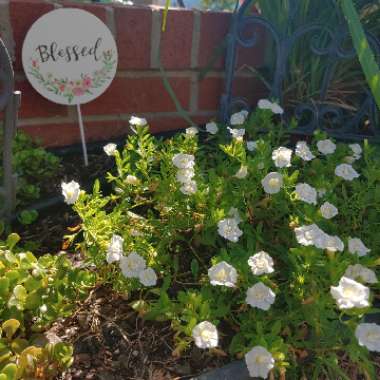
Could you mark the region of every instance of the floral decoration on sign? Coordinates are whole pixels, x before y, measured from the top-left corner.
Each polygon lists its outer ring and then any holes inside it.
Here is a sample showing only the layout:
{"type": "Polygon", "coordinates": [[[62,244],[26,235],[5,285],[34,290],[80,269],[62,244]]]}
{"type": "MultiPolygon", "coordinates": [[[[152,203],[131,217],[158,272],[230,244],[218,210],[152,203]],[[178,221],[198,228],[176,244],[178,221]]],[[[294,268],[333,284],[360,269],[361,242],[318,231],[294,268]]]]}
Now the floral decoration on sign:
{"type": "Polygon", "coordinates": [[[53,93],[67,98],[69,103],[71,103],[75,97],[79,97],[88,94],[92,94],[91,90],[103,86],[107,81],[111,79],[109,75],[112,71],[116,63],[114,56],[115,52],[111,50],[103,51],[103,60],[102,58],[103,65],[101,69],[95,71],[91,74],[86,74],[82,73],[79,79],[59,78],[54,77],[50,72],[45,75],[40,72],[40,63],[38,59],[32,58],[29,68],[29,73],[37,79],[40,84],[44,86],[44,88],[53,93]]]}

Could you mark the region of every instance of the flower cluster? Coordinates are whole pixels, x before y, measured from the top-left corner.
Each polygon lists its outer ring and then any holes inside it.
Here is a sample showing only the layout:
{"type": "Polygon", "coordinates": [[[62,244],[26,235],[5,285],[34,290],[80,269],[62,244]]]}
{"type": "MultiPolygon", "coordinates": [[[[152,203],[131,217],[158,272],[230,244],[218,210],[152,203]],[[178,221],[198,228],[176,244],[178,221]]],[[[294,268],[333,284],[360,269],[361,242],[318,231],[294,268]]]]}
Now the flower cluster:
{"type": "Polygon", "coordinates": [[[173,156],[172,161],[173,165],[178,169],[176,176],[177,181],[181,184],[180,190],[183,194],[188,195],[194,194],[197,190],[197,183],[192,179],[195,175],[194,167],[195,165],[195,159],[193,155],[187,154],[179,153],[173,156]]]}

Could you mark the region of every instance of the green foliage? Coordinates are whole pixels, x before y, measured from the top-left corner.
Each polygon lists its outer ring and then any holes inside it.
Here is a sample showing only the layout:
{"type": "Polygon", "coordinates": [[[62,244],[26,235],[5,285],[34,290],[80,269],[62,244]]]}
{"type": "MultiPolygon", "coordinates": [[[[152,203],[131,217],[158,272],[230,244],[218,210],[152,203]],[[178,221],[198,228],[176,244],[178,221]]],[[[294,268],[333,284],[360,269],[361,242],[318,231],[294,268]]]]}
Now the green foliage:
{"type": "Polygon", "coordinates": [[[20,239],[17,234],[10,234],[5,242],[0,242],[0,320],[4,321],[0,329],[0,380],[33,379],[37,378],[46,379],[52,379],[71,365],[73,350],[71,346],[62,342],[50,343],[43,339],[42,333],[55,321],[60,318],[69,316],[74,310],[75,302],[84,298],[89,288],[93,287],[95,278],[93,274],[80,268],[74,268],[68,259],[64,256],[55,256],[47,255],[37,258],[30,252],[24,252],[16,247],[20,239]]]}
{"type": "Polygon", "coordinates": [[[380,70],[368,42],[353,1],[351,0],[340,0],[341,6],[347,20],[357,54],[370,88],[373,94],[378,107],[380,110],[380,70]]]}
{"type": "MultiPolygon", "coordinates": [[[[53,154],[48,152],[40,146],[27,135],[21,132],[17,132],[14,142],[14,171],[18,177],[17,198],[20,205],[25,205],[34,200],[39,199],[41,190],[41,184],[46,183],[49,179],[55,175],[60,163],[60,159],[53,154]]],[[[2,136],[0,133],[0,184],[2,181],[2,136]]]]}
{"type": "MultiPolygon", "coordinates": [[[[171,321],[175,334],[176,354],[180,354],[191,346],[193,327],[206,319],[218,326],[222,348],[233,356],[241,357],[254,346],[260,345],[267,348],[276,360],[275,372],[286,372],[287,378],[321,378],[327,374],[330,379],[344,378],[344,369],[338,364],[342,357],[357,367],[358,372],[375,379],[374,368],[367,349],[359,345],[354,335],[355,328],[363,319],[363,314],[376,312],[375,308],[339,310],[330,292],[330,286],[336,286],[349,265],[361,264],[376,271],[380,265],[378,258],[380,242],[378,231],[380,223],[380,159],[374,148],[365,143],[362,157],[352,158],[352,148],[345,144],[338,144],[334,154],[323,155],[317,151],[317,142],[327,137],[322,132],[316,133],[310,145],[315,158],[309,162],[293,155],[291,167],[275,168],[272,156],[273,150],[287,143],[287,136],[270,111],[258,109],[240,128],[246,128],[245,139],[258,142],[255,151],[249,151],[242,137],[232,139],[224,129],[216,135],[207,135],[201,144],[198,136],[183,132],[167,140],[157,139],[149,134],[147,127],[137,128],[136,133],[128,138],[123,151],[115,153],[116,174],[109,173],[107,178],[115,191],[104,197],[97,182],[92,194],[82,193],[74,207],[82,220],[82,229],[72,236],[90,264],[96,265],[98,280],[111,285],[117,290],[133,294],[132,307],[147,319],[171,321]],[[123,275],[121,262],[107,260],[111,238],[116,234],[124,238],[122,260],[136,251],[159,276],[158,285],[145,289],[137,278],[128,278],[123,275]],[[345,246],[343,252],[300,245],[295,238],[295,228],[314,223],[331,236],[340,236],[345,246]],[[181,185],[176,178],[178,171],[172,160],[178,152],[195,156],[195,172],[196,192],[187,195],[181,191],[181,185]],[[276,300],[267,311],[250,307],[246,301],[247,289],[261,281],[276,294],[276,300]],[[208,268],[223,261],[237,269],[238,279],[235,287],[213,286],[208,275],[208,268]],[[251,256],[264,249],[274,260],[274,272],[255,276],[247,263],[251,256]],[[237,242],[227,241],[218,232],[218,222],[232,215],[239,215],[239,225],[242,235],[237,242]],[[319,191],[318,206],[300,201],[295,192],[296,185],[305,182],[319,191]],[[278,193],[271,195],[265,193],[261,182],[270,171],[282,174],[284,185],[278,193]],[[360,237],[371,250],[370,255],[359,257],[349,252],[347,246],[349,237],[360,237]],[[346,181],[334,174],[339,163],[351,162],[360,175],[358,179],[346,181]],[[323,218],[319,206],[327,200],[338,208],[339,214],[330,220],[323,218]],[[248,176],[237,179],[236,174],[242,166],[247,168],[248,176]]],[[[379,283],[370,286],[375,293],[379,291],[379,283]]]]}

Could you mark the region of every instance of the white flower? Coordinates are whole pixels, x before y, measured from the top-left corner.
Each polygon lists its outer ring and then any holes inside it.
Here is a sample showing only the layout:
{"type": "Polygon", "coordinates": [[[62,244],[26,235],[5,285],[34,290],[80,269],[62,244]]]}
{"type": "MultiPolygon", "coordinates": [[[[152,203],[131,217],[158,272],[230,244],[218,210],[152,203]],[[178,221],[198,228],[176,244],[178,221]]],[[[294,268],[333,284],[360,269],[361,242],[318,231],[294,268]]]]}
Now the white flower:
{"type": "Polygon", "coordinates": [[[349,278],[343,276],[340,280],[338,288],[332,286],[330,291],[332,296],[337,302],[337,306],[341,309],[361,308],[369,306],[369,288],[349,278]]]}
{"type": "Polygon", "coordinates": [[[186,129],[186,134],[190,136],[194,136],[198,134],[199,131],[197,127],[190,127],[186,129]]]}
{"type": "Polygon", "coordinates": [[[196,181],[190,180],[190,181],[183,183],[183,184],[180,188],[180,190],[183,194],[188,195],[189,195],[193,194],[197,192],[197,185],[196,181]]]}
{"type": "Polygon", "coordinates": [[[264,251],[260,251],[254,255],[249,258],[248,263],[251,268],[253,274],[256,275],[268,274],[274,272],[274,268],[273,267],[274,263],[272,257],[264,251]]]}
{"type": "Polygon", "coordinates": [[[245,122],[248,115],[248,111],[244,110],[241,111],[232,115],[230,119],[230,124],[233,126],[237,125],[241,125],[245,122]]]}
{"type": "Polygon", "coordinates": [[[129,121],[130,125],[137,126],[143,126],[147,125],[147,120],[145,118],[141,118],[134,116],[132,116],[129,121]]]}
{"type": "Polygon", "coordinates": [[[191,181],[195,174],[195,172],[193,168],[188,168],[190,169],[180,169],[177,171],[176,178],[178,182],[182,183],[186,183],[190,181],[191,181]]]}
{"type": "Polygon", "coordinates": [[[348,248],[349,252],[353,254],[357,254],[360,257],[366,256],[371,250],[367,248],[364,244],[361,239],[357,238],[349,238],[348,244],[348,248]]]}
{"type": "Polygon", "coordinates": [[[237,272],[235,268],[224,261],[211,267],[208,271],[208,275],[210,279],[210,283],[215,286],[216,285],[220,285],[228,287],[235,287],[237,280],[237,272]]]}
{"type": "Polygon", "coordinates": [[[196,346],[202,349],[218,347],[218,332],[216,326],[211,323],[207,321],[204,321],[195,326],[192,331],[192,336],[195,342],[196,346]]]}
{"type": "Polygon", "coordinates": [[[132,175],[127,175],[125,181],[126,184],[133,185],[138,185],[140,182],[138,178],[136,176],[132,175]]]}
{"type": "Polygon", "coordinates": [[[79,197],[80,193],[80,186],[77,182],[73,181],[72,181],[68,183],[63,182],[61,185],[62,193],[64,200],[66,204],[71,205],[75,204],[79,197]]]}
{"type": "Polygon", "coordinates": [[[107,143],[103,148],[104,152],[109,156],[113,156],[117,150],[117,145],[113,143],[107,143]]]}
{"type": "Polygon", "coordinates": [[[254,348],[245,354],[245,360],[250,376],[250,377],[257,378],[259,377],[265,379],[267,378],[269,373],[274,367],[275,361],[272,355],[268,350],[261,346],[255,346],[254,348]]]}
{"type": "Polygon", "coordinates": [[[120,236],[116,234],[113,234],[113,235],[110,242],[108,246],[106,258],[107,262],[110,264],[116,261],[119,261],[123,255],[123,247],[124,239],[120,236]]]}
{"type": "Polygon", "coordinates": [[[248,173],[248,167],[243,165],[244,166],[241,166],[239,170],[238,170],[234,176],[235,177],[239,179],[243,179],[247,177],[248,173]]]}
{"type": "Polygon", "coordinates": [[[328,202],[325,202],[321,205],[320,210],[320,211],[322,215],[325,219],[331,219],[337,215],[338,215],[338,210],[335,206],[328,202]]]}
{"type": "Polygon", "coordinates": [[[356,327],[355,335],[358,341],[359,345],[364,346],[370,351],[380,352],[380,326],[374,323],[361,323],[356,327]]]}
{"type": "Polygon", "coordinates": [[[272,102],[267,99],[260,99],[258,103],[258,107],[261,109],[266,109],[270,110],[275,114],[283,114],[284,112],[283,108],[281,106],[274,102],[272,102]]]}
{"type": "Polygon", "coordinates": [[[335,175],[344,179],[348,181],[352,181],[354,179],[359,177],[360,176],[352,166],[348,164],[341,164],[337,166],[335,170],[335,175]]]}
{"type": "Polygon", "coordinates": [[[155,286],[157,282],[157,276],[155,272],[152,268],[146,268],[139,273],[138,277],[140,282],[145,286],[155,286]]]}
{"type": "Polygon", "coordinates": [[[215,135],[218,131],[218,127],[216,123],[214,122],[210,122],[206,124],[206,131],[211,134],[215,135]]]}
{"type": "Polygon", "coordinates": [[[343,252],[344,248],[344,244],[342,240],[337,236],[332,236],[325,233],[321,236],[321,238],[316,240],[315,245],[316,247],[321,249],[325,249],[332,252],[337,252],[335,251],[343,252]]]}
{"type": "Polygon", "coordinates": [[[304,246],[308,246],[315,245],[316,241],[320,240],[324,235],[325,233],[315,224],[311,224],[313,225],[302,226],[298,228],[295,228],[295,232],[296,238],[298,243],[304,246]]]}
{"type": "Polygon", "coordinates": [[[295,154],[303,160],[306,161],[310,161],[314,159],[315,157],[311,151],[308,145],[305,141],[298,141],[296,145],[295,154]]]}
{"type": "Polygon", "coordinates": [[[317,203],[317,193],[316,189],[305,183],[301,183],[303,184],[298,184],[297,183],[295,192],[298,199],[307,203],[310,204],[316,205],[317,203]]]}
{"type": "Polygon", "coordinates": [[[244,137],[245,133],[246,132],[244,128],[242,129],[233,129],[228,127],[228,129],[230,132],[233,138],[238,139],[242,139],[244,137]]]}
{"type": "Polygon", "coordinates": [[[354,153],[353,157],[355,160],[359,160],[361,157],[362,153],[362,149],[360,145],[356,143],[357,144],[350,144],[349,146],[353,152],[354,153]]]}
{"type": "Polygon", "coordinates": [[[239,228],[238,223],[240,222],[234,218],[227,218],[218,222],[218,231],[219,235],[232,242],[238,242],[239,238],[241,237],[243,233],[239,228]]]}
{"type": "Polygon", "coordinates": [[[142,272],[146,267],[146,263],[145,259],[136,253],[132,252],[127,256],[122,256],[120,260],[120,267],[122,272],[125,277],[130,278],[138,278],[141,271],[142,272]]]}
{"type": "Polygon", "coordinates": [[[248,151],[252,151],[251,152],[256,150],[258,145],[258,142],[256,141],[247,141],[247,143],[246,143],[248,151]]]}
{"type": "Polygon", "coordinates": [[[275,194],[279,192],[280,191],[283,184],[283,177],[280,173],[274,172],[272,172],[266,175],[266,176],[261,182],[265,192],[268,194],[275,194]]]}
{"type": "Polygon", "coordinates": [[[376,284],[378,281],[377,277],[374,271],[361,265],[362,264],[356,264],[354,265],[350,265],[346,270],[344,276],[348,278],[366,283],[372,284],[376,284]]]}
{"type": "Polygon", "coordinates": [[[280,147],[278,148],[272,152],[272,158],[274,162],[276,167],[279,168],[290,167],[291,165],[292,150],[285,147],[280,147]]]}
{"type": "Polygon", "coordinates": [[[177,167],[179,169],[188,169],[193,168],[193,167],[195,164],[195,159],[193,155],[189,154],[177,153],[179,154],[174,155],[172,159],[172,161],[173,165],[177,167]]]}
{"type": "Polygon", "coordinates": [[[325,155],[332,154],[335,152],[336,148],[336,144],[335,144],[329,139],[324,139],[326,140],[322,140],[318,141],[317,146],[319,152],[325,155]]]}
{"type": "Polygon", "coordinates": [[[230,217],[235,219],[238,222],[236,223],[241,223],[242,221],[242,220],[239,213],[238,209],[234,207],[231,207],[228,213],[228,217],[229,215],[230,217]]]}
{"type": "Polygon", "coordinates": [[[251,307],[255,307],[267,311],[274,302],[275,300],[275,294],[272,289],[268,287],[261,282],[260,282],[248,289],[247,294],[246,301],[251,307]]]}

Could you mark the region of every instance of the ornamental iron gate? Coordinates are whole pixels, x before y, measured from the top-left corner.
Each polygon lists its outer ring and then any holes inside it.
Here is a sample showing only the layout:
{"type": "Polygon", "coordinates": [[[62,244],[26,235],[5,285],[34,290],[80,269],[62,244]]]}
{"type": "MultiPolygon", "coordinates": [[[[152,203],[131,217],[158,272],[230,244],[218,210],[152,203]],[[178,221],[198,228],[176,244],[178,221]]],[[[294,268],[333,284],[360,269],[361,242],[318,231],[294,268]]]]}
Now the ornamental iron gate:
{"type": "MultiPolygon", "coordinates": [[[[306,25],[296,25],[295,20],[302,2],[298,0],[287,0],[289,10],[285,28],[279,28],[273,23],[260,15],[248,11],[252,8],[253,0],[245,0],[243,4],[234,12],[229,32],[227,36],[227,50],[225,68],[225,79],[224,92],[221,98],[220,120],[228,124],[230,114],[242,109],[251,109],[246,98],[232,95],[232,87],[237,70],[237,60],[238,48],[253,48],[259,43],[261,38],[265,38],[265,45],[276,57],[270,77],[266,82],[269,92],[269,98],[274,99],[280,103],[286,111],[283,117],[285,124],[289,124],[292,117],[298,121],[298,127],[291,132],[302,135],[310,135],[317,129],[324,130],[333,137],[350,140],[361,140],[365,138],[371,140],[380,140],[380,131],[378,125],[378,113],[375,101],[366,83],[355,90],[352,96],[356,99],[356,107],[347,107],[347,105],[329,101],[328,96],[329,87],[339,66],[350,60],[357,60],[357,54],[352,45],[351,39],[346,22],[338,6],[334,0],[327,0],[326,6],[331,6],[331,11],[335,13],[337,21],[335,29],[318,22],[313,22],[306,25]],[[284,93],[284,83],[289,73],[289,60],[298,43],[307,48],[310,54],[318,60],[326,62],[319,86],[319,90],[317,94],[291,105],[286,102],[287,97],[284,93]]],[[[373,33],[366,32],[368,40],[380,64],[380,41],[373,33]]],[[[323,0],[317,0],[321,7],[323,0]]]]}
{"type": "Polygon", "coordinates": [[[10,57],[6,48],[2,40],[0,38],[0,112],[4,112],[4,120],[2,124],[3,130],[2,139],[3,147],[3,166],[2,171],[3,183],[0,189],[0,216],[4,216],[8,218],[15,206],[16,200],[16,176],[13,172],[12,163],[12,145],[17,126],[17,117],[20,104],[21,94],[19,91],[14,91],[14,74],[10,57]]]}

